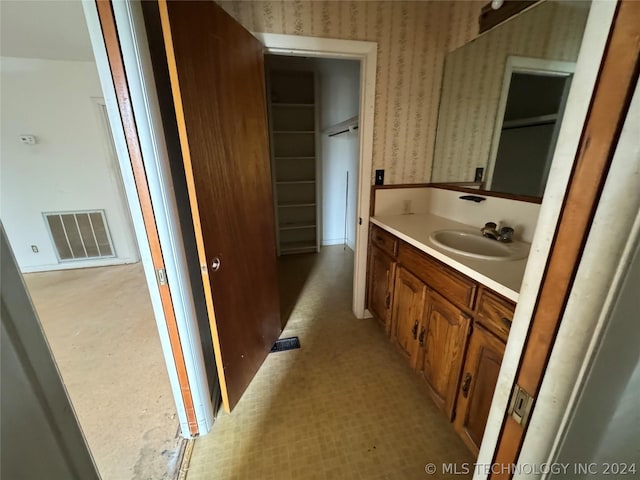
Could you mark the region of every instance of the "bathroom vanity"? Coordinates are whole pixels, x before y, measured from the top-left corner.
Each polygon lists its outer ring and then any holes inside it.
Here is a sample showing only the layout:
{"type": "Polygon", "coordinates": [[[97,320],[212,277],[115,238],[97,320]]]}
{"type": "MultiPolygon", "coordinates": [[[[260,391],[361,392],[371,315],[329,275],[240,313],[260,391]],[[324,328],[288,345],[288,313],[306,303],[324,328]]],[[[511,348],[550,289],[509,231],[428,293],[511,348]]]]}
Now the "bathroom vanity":
{"type": "MultiPolygon", "coordinates": [[[[468,256],[440,246],[434,240],[434,232],[466,232],[470,235],[477,234],[470,226],[429,213],[375,216],[371,217],[367,298],[368,309],[407,362],[408,366],[425,382],[431,398],[453,424],[469,449],[477,456],[486,423],[525,267],[528,243],[518,242],[512,247],[514,257],[468,256]]],[[[486,242],[498,242],[482,238],[486,242]]]]}
{"type": "Polygon", "coordinates": [[[414,372],[425,382],[432,399],[451,422],[470,450],[477,455],[481,444],[527,262],[528,252],[546,185],[590,5],[589,2],[543,2],[446,55],[429,183],[373,187],[367,275],[367,307],[414,372]],[[500,243],[512,236],[521,243],[500,243]],[[483,237],[479,230],[483,227],[492,240],[483,237]]]}

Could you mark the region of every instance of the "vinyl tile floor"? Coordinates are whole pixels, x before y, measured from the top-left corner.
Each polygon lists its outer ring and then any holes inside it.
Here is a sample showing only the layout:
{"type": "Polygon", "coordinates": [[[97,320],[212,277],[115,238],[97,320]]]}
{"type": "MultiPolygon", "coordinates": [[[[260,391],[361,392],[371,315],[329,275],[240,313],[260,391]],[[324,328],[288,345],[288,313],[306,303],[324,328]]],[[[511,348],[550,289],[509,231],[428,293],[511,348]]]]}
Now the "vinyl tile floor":
{"type": "Polygon", "coordinates": [[[138,264],[26,274],[24,278],[67,390],[101,477],[105,480],[157,480],[174,478],[180,442],[177,436],[178,422],[142,265],[138,264]]]}
{"type": "MultiPolygon", "coordinates": [[[[351,310],[353,252],[340,246],[324,247],[319,254],[284,256],[279,265],[282,310],[287,323],[281,337],[299,336],[302,348],[269,355],[232,414],[220,412],[210,433],[196,440],[187,473],[187,480],[214,479],[410,479],[446,478],[442,464],[457,464],[459,471],[474,460],[454,431],[452,426],[428,397],[425,385],[416,377],[373,319],[357,320],[351,310]],[[429,475],[424,468],[433,463],[437,472],[429,475]]],[[[465,474],[450,477],[465,478],[465,474]]]]}

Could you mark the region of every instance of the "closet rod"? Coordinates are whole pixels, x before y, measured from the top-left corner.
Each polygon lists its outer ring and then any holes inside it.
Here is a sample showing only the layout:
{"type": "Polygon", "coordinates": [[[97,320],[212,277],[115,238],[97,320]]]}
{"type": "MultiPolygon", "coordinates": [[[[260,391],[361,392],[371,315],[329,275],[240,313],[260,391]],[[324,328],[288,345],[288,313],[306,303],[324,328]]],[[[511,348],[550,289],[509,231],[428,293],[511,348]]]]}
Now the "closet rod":
{"type": "Polygon", "coordinates": [[[350,131],[357,130],[358,128],[358,126],[356,126],[351,129],[348,128],[344,130],[327,135],[330,137],[333,137],[339,135],[350,132],[350,131]]]}

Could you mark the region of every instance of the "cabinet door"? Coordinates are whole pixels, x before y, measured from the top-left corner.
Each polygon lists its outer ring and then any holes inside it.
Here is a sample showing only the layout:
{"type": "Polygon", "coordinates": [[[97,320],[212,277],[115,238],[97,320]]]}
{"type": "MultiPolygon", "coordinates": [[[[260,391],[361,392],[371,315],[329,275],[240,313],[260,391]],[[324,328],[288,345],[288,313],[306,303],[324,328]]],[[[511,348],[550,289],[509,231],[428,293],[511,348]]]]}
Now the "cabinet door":
{"type": "Polygon", "coordinates": [[[479,325],[475,323],[468,350],[460,391],[458,397],[454,427],[472,452],[477,456],[482,439],[504,352],[505,344],[495,336],[479,325]]]}
{"type": "Polygon", "coordinates": [[[464,357],[470,326],[470,318],[459,309],[434,291],[429,291],[426,310],[419,335],[420,351],[417,366],[418,371],[428,384],[434,401],[451,421],[453,417],[457,388],[463,364],[464,357]]]}
{"type": "Polygon", "coordinates": [[[391,326],[391,339],[396,344],[412,366],[414,365],[417,348],[417,340],[419,325],[423,315],[427,289],[426,285],[419,279],[403,268],[398,266],[395,281],[393,300],[393,310],[391,326]]]}
{"type": "Polygon", "coordinates": [[[386,254],[373,245],[370,250],[368,281],[368,309],[383,327],[388,335],[390,331],[390,312],[392,297],[395,268],[396,263],[386,254]]]}

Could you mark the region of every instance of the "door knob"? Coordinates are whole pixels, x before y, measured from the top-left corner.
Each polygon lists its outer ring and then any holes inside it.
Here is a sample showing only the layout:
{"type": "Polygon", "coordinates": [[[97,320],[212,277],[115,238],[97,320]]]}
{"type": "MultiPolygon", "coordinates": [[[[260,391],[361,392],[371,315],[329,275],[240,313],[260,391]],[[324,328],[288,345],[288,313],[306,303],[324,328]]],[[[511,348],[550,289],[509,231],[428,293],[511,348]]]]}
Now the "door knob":
{"type": "Polygon", "coordinates": [[[212,261],[211,263],[211,267],[213,271],[217,271],[220,269],[221,265],[221,261],[219,257],[215,257],[212,261]]]}

